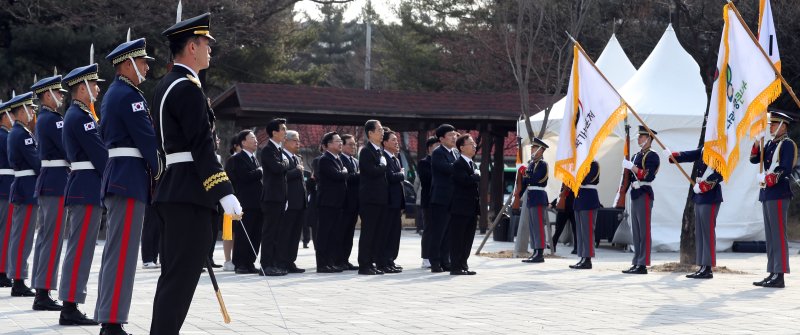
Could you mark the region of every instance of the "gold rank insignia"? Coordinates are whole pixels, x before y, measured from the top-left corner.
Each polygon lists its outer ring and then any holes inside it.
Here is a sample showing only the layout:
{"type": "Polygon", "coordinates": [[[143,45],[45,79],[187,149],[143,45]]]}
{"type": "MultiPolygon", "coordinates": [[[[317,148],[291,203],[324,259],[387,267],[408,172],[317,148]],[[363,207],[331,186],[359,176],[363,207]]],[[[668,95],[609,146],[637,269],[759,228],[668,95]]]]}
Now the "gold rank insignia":
{"type": "Polygon", "coordinates": [[[198,79],[190,74],[187,74],[186,77],[193,83],[200,88],[202,88],[199,79],[198,79]]]}

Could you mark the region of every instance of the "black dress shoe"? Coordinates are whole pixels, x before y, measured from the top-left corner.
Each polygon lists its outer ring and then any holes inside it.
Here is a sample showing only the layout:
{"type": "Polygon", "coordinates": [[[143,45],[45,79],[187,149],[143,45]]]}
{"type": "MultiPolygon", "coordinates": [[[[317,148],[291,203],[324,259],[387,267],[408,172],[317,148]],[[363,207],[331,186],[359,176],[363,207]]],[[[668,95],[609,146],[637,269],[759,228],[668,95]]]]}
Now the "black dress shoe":
{"type": "Polygon", "coordinates": [[[121,324],[104,323],[101,328],[100,335],[131,335],[128,333],[123,329],[121,324]]]}
{"type": "Polygon", "coordinates": [[[378,270],[388,274],[398,273],[402,272],[402,271],[390,266],[381,266],[383,267],[378,267],[378,270]]]}
{"type": "Polygon", "coordinates": [[[464,270],[465,271],[467,275],[475,275],[478,273],[474,272],[476,271],[464,270]]]}
{"type": "Polygon", "coordinates": [[[239,268],[235,268],[235,274],[248,274],[257,273],[258,271],[254,269],[245,268],[241,268],[241,267],[239,268]],[[255,270],[255,272],[252,271],[255,270]]]}
{"type": "Polygon", "coordinates": [[[441,267],[443,266],[437,265],[432,265],[431,268],[430,267],[432,273],[440,273],[446,271],[441,267]]]}
{"type": "Polygon", "coordinates": [[[292,264],[286,268],[286,271],[289,273],[297,274],[298,273],[303,273],[307,270],[300,268],[299,268],[294,264],[292,264]]]}
{"type": "Polygon", "coordinates": [[[7,277],[5,273],[1,273],[3,274],[0,274],[0,288],[8,287],[12,287],[14,285],[13,284],[12,280],[7,277]]]}
{"type": "Polygon", "coordinates": [[[24,283],[24,280],[14,280],[12,285],[11,294],[12,297],[32,297],[36,296],[36,293],[24,283]]]}
{"type": "Polygon", "coordinates": [[[626,274],[647,274],[647,270],[645,266],[634,266],[627,270],[623,270],[622,272],[626,274]]]}
{"type": "Polygon", "coordinates": [[[382,275],[386,272],[384,272],[374,266],[372,268],[373,272],[374,270],[378,275],[382,275]]]}
{"type": "Polygon", "coordinates": [[[574,269],[592,269],[592,267],[591,258],[586,257],[583,261],[571,266],[570,267],[574,269]]]}
{"type": "Polygon", "coordinates": [[[262,268],[260,272],[259,270],[259,275],[262,276],[282,276],[287,274],[287,273],[277,268],[273,267],[265,267],[267,268],[262,268]]]}
{"type": "Polygon", "coordinates": [[[87,318],[85,314],[80,311],[75,303],[64,302],[64,307],[61,311],[59,321],[59,325],[76,325],[80,326],[85,325],[98,325],[98,323],[92,319],[87,318]]]}
{"type": "Polygon", "coordinates": [[[467,271],[460,269],[455,270],[455,269],[450,271],[450,275],[468,275],[467,271]]]}
{"type": "Polygon", "coordinates": [[[578,262],[579,263],[577,263],[573,265],[569,265],[570,268],[574,269],[578,266],[579,266],[584,262],[586,258],[582,257],[581,258],[578,262]]]}
{"type": "Polygon", "coordinates": [[[784,275],[783,273],[776,273],[771,279],[763,283],[762,287],[771,288],[783,288],[785,287],[784,278],[783,279],[784,275]]]}
{"type": "Polygon", "coordinates": [[[349,262],[345,262],[347,263],[342,264],[342,268],[347,271],[352,271],[359,270],[359,267],[356,266],[349,262]]]}
{"type": "Polygon", "coordinates": [[[713,273],[709,267],[704,271],[698,273],[692,278],[695,279],[712,279],[713,277],[713,273]]]}
{"type": "Polygon", "coordinates": [[[322,266],[318,266],[316,270],[317,273],[335,273],[338,272],[329,266],[325,265],[320,265],[322,266]]]}
{"type": "Polygon", "coordinates": [[[756,286],[763,286],[764,283],[768,281],[775,275],[774,273],[770,273],[769,275],[760,281],[756,282],[753,282],[753,285],[756,286]]]}
{"type": "Polygon", "coordinates": [[[61,311],[63,306],[55,300],[51,298],[49,290],[45,290],[37,289],[36,293],[32,308],[33,310],[42,311],[61,311]]]}
{"type": "Polygon", "coordinates": [[[571,254],[577,254],[577,250],[575,249],[574,248],[571,252],[571,254]]]}
{"type": "Polygon", "coordinates": [[[393,266],[394,268],[402,271],[404,268],[401,266],[393,263],[394,264],[391,264],[392,268],[393,266]]]}
{"type": "Polygon", "coordinates": [[[361,275],[377,275],[381,274],[371,267],[366,267],[362,269],[361,268],[358,270],[358,274],[361,275]]]}
{"type": "Polygon", "coordinates": [[[224,266],[214,263],[213,261],[211,262],[210,263],[212,268],[221,268],[224,266]]]}
{"type": "Polygon", "coordinates": [[[704,271],[705,267],[706,266],[700,266],[697,271],[693,272],[695,273],[685,275],[686,278],[695,279],[698,274],[704,271]]]}
{"type": "Polygon", "coordinates": [[[442,264],[441,267],[444,271],[451,271],[452,269],[452,268],[451,264],[442,264]]]}
{"type": "Polygon", "coordinates": [[[340,267],[336,265],[329,265],[328,267],[335,271],[335,272],[339,273],[344,271],[344,268],[340,267]]]}

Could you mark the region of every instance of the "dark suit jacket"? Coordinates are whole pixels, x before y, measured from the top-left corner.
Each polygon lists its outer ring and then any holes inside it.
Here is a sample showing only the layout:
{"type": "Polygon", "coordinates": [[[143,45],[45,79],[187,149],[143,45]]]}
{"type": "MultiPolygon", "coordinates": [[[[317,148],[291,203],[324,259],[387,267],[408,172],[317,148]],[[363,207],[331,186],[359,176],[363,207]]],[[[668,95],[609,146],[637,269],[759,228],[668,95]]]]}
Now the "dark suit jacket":
{"type": "Polygon", "coordinates": [[[386,166],[381,166],[380,163],[381,152],[375,149],[372,143],[367,143],[361,150],[359,156],[360,179],[359,184],[359,199],[361,204],[388,205],[388,192],[384,191],[388,189],[388,183],[386,177],[386,166]]]}
{"type": "Polygon", "coordinates": [[[402,168],[399,164],[399,158],[397,163],[384,150],[383,155],[387,162],[387,167],[386,176],[389,184],[388,191],[388,208],[397,209],[405,209],[405,199],[403,185],[404,176],[400,169],[402,168]]]}
{"type": "Polygon", "coordinates": [[[233,185],[236,197],[239,199],[243,209],[256,209],[260,208],[260,200],[263,189],[262,179],[263,171],[259,167],[258,160],[253,161],[246,152],[242,151],[229,158],[225,165],[225,170],[233,185]]]}
{"type": "Polygon", "coordinates": [[[431,198],[430,203],[442,206],[450,206],[453,193],[453,186],[451,177],[453,172],[453,164],[456,160],[452,153],[441,144],[432,154],[431,159],[432,175],[431,198]]]}
{"type": "Polygon", "coordinates": [[[454,215],[471,216],[479,214],[479,186],[480,178],[469,165],[469,163],[461,156],[453,165],[452,181],[453,185],[452,205],[449,212],[454,215]]]}
{"type": "Polygon", "coordinates": [[[345,169],[340,160],[329,152],[325,152],[319,161],[319,170],[317,183],[318,191],[318,206],[343,208],[346,190],[346,183],[348,176],[347,170],[345,169]]]}
{"type": "Polygon", "coordinates": [[[261,197],[261,202],[272,202],[285,203],[287,200],[287,182],[286,175],[289,168],[289,162],[285,158],[278,147],[277,148],[270,140],[267,145],[262,150],[260,156],[261,164],[263,168],[263,189],[261,197]]]}
{"type": "Polygon", "coordinates": [[[297,165],[302,163],[300,156],[295,156],[296,162],[292,159],[290,154],[283,152],[284,156],[289,162],[289,168],[286,175],[287,183],[287,187],[288,209],[299,210],[306,208],[306,199],[307,197],[306,188],[303,176],[303,171],[297,168],[297,165]]]}
{"type": "Polygon", "coordinates": [[[341,153],[340,157],[349,175],[347,181],[347,189],[345,197],[345,203],[344,207],[346,211],[355,212],[358,210],[359,195],[358,197],[359,187],[360,172],[358,164],[359,164],[358,159],[352,158],[354,162],[350,160],[349,156],[341,153]]]}
{"type": "Polygon", "coordinates": [[[418,178],[420,178],[420,184],[421,188],[420,197],[420,206],[423,208],[428,208],[430,204],[431,183],[432,179],[431,162],[431,157],[432,156],[428,155],[422,159],[418,161],[417,168],[418,178]]]}

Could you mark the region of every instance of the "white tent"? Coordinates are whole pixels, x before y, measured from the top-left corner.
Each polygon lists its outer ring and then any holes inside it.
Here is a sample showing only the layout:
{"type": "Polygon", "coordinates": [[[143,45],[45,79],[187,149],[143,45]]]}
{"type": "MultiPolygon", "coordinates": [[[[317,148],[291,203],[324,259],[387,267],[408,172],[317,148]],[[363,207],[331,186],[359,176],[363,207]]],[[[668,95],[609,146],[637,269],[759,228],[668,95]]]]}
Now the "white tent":
{"type": "MultiPolygon", "coordinates": [[[[625,99],[650,127],[657,131],[659,139],[669,148],[675,150],[689,150],[697,147],[704,113],[708,103],[698,64],[681,46],[673,29],[670,25],[650,55],[640,68],[619,90],[625,99]]],[[[747,162],[751,142],[745,141],[741,146],[741,161],[731,178],[732,182],[723,184],[723,202],[718,216],[716,234],[718,251],[730,248],[732,241],[763,239],[763,229],[760,206],[757,200],[758,187],[753,176],[757,173],[758,167],[747,162]]],[[[679,249],[682,215],[689,186],[684,176],[662,155],[660,168],[653,186],[656,192],[652,215],[652,247],[659,251],[675,251],[679,249]]],[[[599,187],[601,202],[604,206],[611,206],[617,189],[621,172],[620,162],[622,158],[622,125],[620,124],[614,135],[609,137],[599,151],[597,159],[601,166],[601,182],[599,187]]],[[[548,125],[545,140],[552,148],[546,152],[548,161],[553,163],[558,127],[548,125]]],[[[632,128],[632,152],[638,150],[635,140],[639,122],[631,115],[628,120],[632,128]]],[[[559,182],[551,182],[548,186],[548,193],[551,198],[557,195],[559,182]]],[[[610,71],[601,67],[598,59],[598,65],[615,86],[619,87],[610,71]]],[[[661,147],[654,143],[653,147],[660,155],[661,147]]],[[[691,164],[682,164],[690,174],[691,164]]],[[[520,123],[519,128],[524,130],[524,125],[520,123]]]]}

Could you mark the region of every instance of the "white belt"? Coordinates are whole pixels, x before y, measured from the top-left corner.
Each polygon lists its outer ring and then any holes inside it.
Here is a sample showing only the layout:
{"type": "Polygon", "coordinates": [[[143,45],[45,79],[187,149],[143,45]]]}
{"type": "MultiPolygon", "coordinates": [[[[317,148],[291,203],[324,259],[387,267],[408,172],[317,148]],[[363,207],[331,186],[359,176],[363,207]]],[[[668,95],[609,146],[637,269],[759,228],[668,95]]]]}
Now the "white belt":
{"type": "Polygon", "coordinates": [[[129,157],[144,158],[138,148],[122,147],[113,148],[108,150],[108,158],[119,157],[129,157]]]}
{"type": "Polygon", "coordinates": [[[35,176],[36,174],[34,170],[30,169],[26,170],[14,171],[14,176],[16,177],[35,176]]]}
{"type": "Polygon", "coordinates": [[[529,186],[528,185],[527,190],[534,190],[541,191],[545,191],[545,188],[540,186],[529,186]]]}
{"type": "Polygon", "coordinates": [[[597,185],[581,185],[580,188],[585,189],[595,189],[595,190],[597,189],[597,185]]]}
{"type": "Polygon", "coordinates": [[[95,169],[95,168],[91,161],[82,161],[78,162],[73,162],[71,165],[71,170],[75,171],[76,170],[91,170],[95,169]]]}
{"type": "Polygon", "coordinates": [[[632,186],[633,184],[634,189],[637,189],[643,186],[650,186],[651,184],[651,182],[639,181],[633,181],[632,186]]]}
{"type": "Polygon", "coordinates": [[[13,176],[15,174],[13,169],[0,169],[0,175],[11,175],[13,176]]]}
{"type": "Polygon", "coordinates": [[[71,165],[65,160],[42,160],[41,162],[41,166],[44,167],[68,167],[71,165]]]}
{"type": "Polygon", "coordinates": [[[167,154],[166,157],[166,165],[168,166],[174,164],[186,162],[193,162],[193,158],[191,152],[176,152],[178,153],[167,154]]]}

